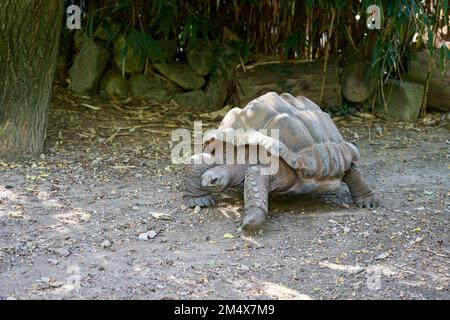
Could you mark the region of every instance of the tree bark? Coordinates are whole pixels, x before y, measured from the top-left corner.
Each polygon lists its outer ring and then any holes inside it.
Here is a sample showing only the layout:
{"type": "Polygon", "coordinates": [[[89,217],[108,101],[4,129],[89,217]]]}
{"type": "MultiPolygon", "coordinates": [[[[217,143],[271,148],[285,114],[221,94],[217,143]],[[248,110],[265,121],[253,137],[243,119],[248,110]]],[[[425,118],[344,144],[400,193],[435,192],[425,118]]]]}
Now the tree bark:
{"type": "MultiPolygon", "coordinates": [[[[450,111],[450,68],[448,65],[443,75],[440,71],[439,64],[440,66],[439,57],[439,56],[433,58],[432,65],[431,76],[427,94],[427,106],[431,108],[443,111],[450,111]]],[[[425,84],[427,76],[429,63],[429,53],[427,49],[416,53],[416,57],[411,60],[408,66],[408,72],[404,79],[422,84],[425,84]]]]}
{"type": "Polygon", "coordinates": [[[59,0],[0,0],[0,158],[14,159],[31,157],[39,155],[42,151],[46,133],[48,113],[51,97],[52,85],[56,62],[62,15],[63,1],[59,0]]]}
{"type": "MultiPolygon", "coordinates": [[[[302,95],[318,103],[320,98],[323,78],[324,62],[321,60],[317,60],[292,64],[271,64],[259,65],[245,72],[239,72],[237,76],[239,84],[238,95],[240,105],[243,106],[253,99],[270,91],[279,93],[288,92],[295,96],[302,95]]],[[[320,106],[325,108],[338,105],[341,102],[338,76],[336,70],[336,60],[329,60],[323,86],[323,102],[320,106]]]]}

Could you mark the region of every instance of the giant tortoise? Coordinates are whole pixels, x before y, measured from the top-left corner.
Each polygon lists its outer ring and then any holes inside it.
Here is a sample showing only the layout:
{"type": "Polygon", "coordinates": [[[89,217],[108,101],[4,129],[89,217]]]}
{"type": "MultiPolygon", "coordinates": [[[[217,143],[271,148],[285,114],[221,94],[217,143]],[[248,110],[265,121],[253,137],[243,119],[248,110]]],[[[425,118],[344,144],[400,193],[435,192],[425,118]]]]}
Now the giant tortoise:
{"type": "Polygon", "coordinates": [[[342,180],[348,186],[354,203],[360,207],[378,207],[379,199],[376,194],[368,185],[356,164],[360,156],[358,149],[351,143],[345,141],[328,114],[324,112],[313,101],[301,96],[295,97],[287,93],[279,95],[272,91],[251,101],[243,108],[234,108],[227,113],[217,130],[212,131],[205,135],[203,141],[203,152],[189,158],[189,173],[186,177],[186,182],[183,196],[187,207],[215,205],[212,194],[243,183],[245,204],[242,225],[245,230],[259,228],[266,221],[268,213],[268,196],[270,192],[282,194],[299,194],[337,190],[342,180]],[[260,153],[261,149],[267,153],[266,161],[262,164],[260,153]],[[276,167],[275,171],[271,172],[271,167],[276,167]],[[270,132],[278,133],[274,137],[270,132]],[[278,162],[277,166],[271,165],[278,162]]]}

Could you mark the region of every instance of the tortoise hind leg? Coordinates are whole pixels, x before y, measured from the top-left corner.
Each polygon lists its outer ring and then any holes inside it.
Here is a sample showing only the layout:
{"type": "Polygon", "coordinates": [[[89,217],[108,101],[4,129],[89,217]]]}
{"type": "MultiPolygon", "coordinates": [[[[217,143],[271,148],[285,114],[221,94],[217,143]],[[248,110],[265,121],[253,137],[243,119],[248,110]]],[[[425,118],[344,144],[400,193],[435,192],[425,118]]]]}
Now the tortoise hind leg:
{"type": "Polygon", "coordinates": [[[364,177],[357,167],[353,162],[351,166],[344,176],[343,180],[347,185],[349,189],[352,196],[353,202],[359,207],[377,208],[380,204],[380,200],[374,191],[369,187],[364,177]]]}

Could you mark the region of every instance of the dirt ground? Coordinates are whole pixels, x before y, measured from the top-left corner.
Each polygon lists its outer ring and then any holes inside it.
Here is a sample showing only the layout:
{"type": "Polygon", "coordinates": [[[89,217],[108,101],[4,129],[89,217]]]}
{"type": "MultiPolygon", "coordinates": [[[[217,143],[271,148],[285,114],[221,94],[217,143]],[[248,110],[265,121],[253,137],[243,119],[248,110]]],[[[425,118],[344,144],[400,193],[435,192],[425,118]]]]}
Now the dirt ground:
{"type": "MultiPolygon", "coordinates": [[[[270,201],[270,219],[261,235],[243,235],[238,228],[243,204],[242,191],[238,189],[220,195],[218,207],[195,210],[182,206],[180,188],[183,177],[178,167],[170,162],[170,131],[179,127],[192,129],[192,121],[200,118],[198,113],[183,113],[179,108],[158,106],[147,102],[109,103],[74,95],[56,87],[45,152],[37,161],[12,163],[0,162],[0,299],[248,299],[449,299],[450,270],[449,129],[435,121],[427,125],[391,124],[378,119],[349,117],[335,121],[346,139],[359,146],[362,156],[360,166],[369,182],[380,193],[384,206],[375,210],[354,208],[347,188],[343,185],[338,193],[293,198],[272,197],[270,201]]],[[[216,126],[220,120],[207,122],[209,126],[216,126]]]]}

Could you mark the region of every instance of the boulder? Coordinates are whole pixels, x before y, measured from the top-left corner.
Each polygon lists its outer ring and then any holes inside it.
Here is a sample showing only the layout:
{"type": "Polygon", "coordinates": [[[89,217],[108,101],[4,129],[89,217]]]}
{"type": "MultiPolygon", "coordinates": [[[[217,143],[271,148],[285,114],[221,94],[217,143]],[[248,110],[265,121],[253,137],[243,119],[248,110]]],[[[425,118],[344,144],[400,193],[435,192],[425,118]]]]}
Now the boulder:
{"type": "Polygon", "coordinates": [[[106,67],[109,60],[109,51],[91,38],[85,38],[82,43],[80,52],[75,57],[72,66],[69,71],[70,83],[70,89],[78,93],[84,94],[88,91],[96,89],[99,81],[106,67]]]}
{"type": "Polygon", "coordinates": [[[204,85],[205,81],[203,77],[193,72],[191,68],[187,65],[179,63],[175,63],[171,64],[154,64],[154,67],[163,75],[168,79],[172,81],[177,84],[184,89],[189,90],[195,90],[200,88],[204,85]]]}
{"type": "Polygon", "coordinates": [[[123,72],[130,74],[134,73],[138,73],[142,71],[144,66],[144,58],[142,55],[142,53],[134,51],[132,47],[129,45],[123,57],[122,55],[124,49],[126,45],[126,41],[125,36],[121,35],[116,38],[114,43],[114,47],[113,51],[114,51],[113,59],[115,63],[119,68],[123,72]]]}
{"type": "Polygon", "coordinates": [[[413,82],[389,79],[383,88],[386,106],[379,97],[380,102],[377,105],[377,111],[381,116],[387,120],[394,121],[415,122],[418,118],[421,109],[424,92],[424,86],[413,82]]]}
{"type": "Polygon", "coordinates": [[[211,66],[214,62],[214,58],[213,54],[211,50],[212,43],[210,43],[205,40],[198,39],[187,47],[187,56],[188,62],[193,71],[203,76],[204,76],[210,73],[211,66]]]}
{"type": "Polygon", "coordinates": [[[136,98],[141,99],[149,99],[159,101],[167,101],[171,99],[179,90],[172,84],[170,82],[161,80],[160,77],[140,74],[135,74],[130,77],[130,86],[132,95],[136,98]]]}
{"type": "Polygon", "coordinates": [[[225,103],[230,89],[233,85],[233,77],[235,68],[239,61],[239,53],[229,48],[224,48],[216,60],[211,71],[211,75],[205,91],[209,101],[209,107],[212,109],[219,109],[223,107],[225,103]]]}
{"type": "Polygon", "coordinates": [[[361,103],[368,99],[374,92],[377,86],[377,79],[376,75],[371,72],[371,64],[364,61],[356,61],[351,63],[344,67],[344,69],[341,80],[342,92],[343,97],[349,101],[355,103],[361,103]]]}
{"type": "Polygon", "coordinates": [[[228,94],[228,90],[230,85],[230,81],[224,76],[215,76],[211,77],[207,84],[205,92],[208,99],[208,104],[211,109],[219,109],[223,107],[226,101],[228,94]]]}
{"type": "Polygon", "coordinates": [[[129,89],[128,82],[123,78],[121,74],[112,70],[108,70],[102,78],[100,85],[100,95],[107,98],[114,100],[125,100],[128,96],[129,89]]]}
{"type": "Polygon", "coordinates": [[[170,62],[171,61],[174,59],[177,52],[177,47],[175,43],[171,41],[158,41],[161,51],[166,61],[170,62]]]}
{"type": "Polygon", "coordinates": [[[177,104],[183,107],[194,108],[198,108],[202,109],[207,107],[208,105],[208,99],[205,93],[201,90],[195,90],[191,91],[175,95],[173,99],[177,104]]]}

